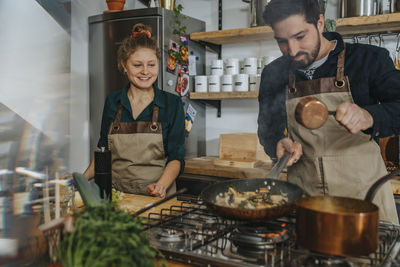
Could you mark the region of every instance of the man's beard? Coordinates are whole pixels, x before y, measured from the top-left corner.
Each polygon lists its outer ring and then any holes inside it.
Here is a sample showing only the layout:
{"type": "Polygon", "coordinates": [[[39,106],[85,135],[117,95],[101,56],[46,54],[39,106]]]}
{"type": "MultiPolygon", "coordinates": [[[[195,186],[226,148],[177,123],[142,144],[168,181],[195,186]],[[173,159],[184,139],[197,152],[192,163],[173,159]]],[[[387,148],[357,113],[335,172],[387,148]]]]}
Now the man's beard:
{"type": "Polygon", "coordinates": [[[288,56],[288,57],[291,62],[291,68],[294,69],[304,69],[311,65],[314,62],[318,55],[320,50],[320,46],[321,44],[319,34],[318,37],[317,43],[313,50],[312,49],[311,54],[309,54],[306,52],[301,51],[297,53],[294,57],[288,56]],[[303,59],[299,61],[295,61],[294,58],[301,55],[305,55],[304,59],[303,59]]]}

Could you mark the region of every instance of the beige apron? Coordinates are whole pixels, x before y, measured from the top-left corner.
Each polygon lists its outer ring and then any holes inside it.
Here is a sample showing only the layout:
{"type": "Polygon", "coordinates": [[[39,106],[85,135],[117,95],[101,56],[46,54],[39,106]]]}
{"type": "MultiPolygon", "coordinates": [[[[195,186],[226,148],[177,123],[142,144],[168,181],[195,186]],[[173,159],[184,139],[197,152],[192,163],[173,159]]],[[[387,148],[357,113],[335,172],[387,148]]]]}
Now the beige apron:
{"type": "MultiPolygon", "coordinates": [[[[154,104],[152,122],[137,121],[131,122],[121,122],[122,107],[120,104],[115,120],[110,126],[108,136],[108,146],[112,156],[112,183],[114,188],[122,192],[147,195],[146,189],[149,184],[156,183],[161,176],[165,167],[167,161],[164,150],[161,124],[158,120],[159,107],[154,104]]],[[[166,191],[168,196],[176,191],[175,181],[166,191]]]]}
{"type": "MultiPolygon", "coordinates": [[[[295,118],[295,108],[299,101],[306,96],[312,96],[325,103],[330,111],[334,111],[338,105],[344,102],[354,103],[350,89],[349,78],[344,73],[345,48],[338,57],[336,77],[323,78],[296,83],[293,71],[289,75],[289,83],[286,89],[286,102],[288,129],[289,136],[294,140],[302,144],[303,154],[300,160],[288,169],[288,181],[300,185],[309,195],[332,195],[364,199],[368,189],[376,180],[387,173],[385,165],[380,153],[379,145],[368,135],[361,132],[352,134],[336,121],[333,115],[329,115],[327,121],[321,128],[313,130],[308,129],[298,123],[295,118]]],[[[390,183],[385,183],[378,192],[373,202],[379,207],[380,219],[398,224],[398,219],[392,189],[390,183]]]]}

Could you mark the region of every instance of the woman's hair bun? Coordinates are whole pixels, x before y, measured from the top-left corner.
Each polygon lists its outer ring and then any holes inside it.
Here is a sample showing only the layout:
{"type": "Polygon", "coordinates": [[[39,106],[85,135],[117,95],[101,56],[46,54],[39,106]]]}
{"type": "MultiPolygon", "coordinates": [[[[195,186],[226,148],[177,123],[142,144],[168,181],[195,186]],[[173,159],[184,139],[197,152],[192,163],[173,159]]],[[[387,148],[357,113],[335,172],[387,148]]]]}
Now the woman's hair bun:
{"type": "Polygon", "coordinates": [[[147,31],[151,33],[152,33],[152,28],[149,26],[145,25],[142,23],[137,23],[139,24],[135,24],[132,29],[132,34],[136,32],[140,32],[147,31]]]}

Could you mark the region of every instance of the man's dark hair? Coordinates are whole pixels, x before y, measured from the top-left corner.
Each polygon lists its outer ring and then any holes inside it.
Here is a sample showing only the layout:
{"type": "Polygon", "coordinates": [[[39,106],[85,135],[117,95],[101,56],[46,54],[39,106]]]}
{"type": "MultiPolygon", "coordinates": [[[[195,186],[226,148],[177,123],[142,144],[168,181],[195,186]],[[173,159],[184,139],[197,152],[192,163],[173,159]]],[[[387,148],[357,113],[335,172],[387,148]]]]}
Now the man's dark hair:
{"type": "Polygon", "coordinates": [[[267,5],[263,14],[263,17],[265,21],[269,26],[273,27],[274,24],[283,20],[293,15],[304,15],[306,22],[312,24],[317,27],[317,23],[319,19],[321,13],[319,4],[319,0],[271,0],[267,5]]]}

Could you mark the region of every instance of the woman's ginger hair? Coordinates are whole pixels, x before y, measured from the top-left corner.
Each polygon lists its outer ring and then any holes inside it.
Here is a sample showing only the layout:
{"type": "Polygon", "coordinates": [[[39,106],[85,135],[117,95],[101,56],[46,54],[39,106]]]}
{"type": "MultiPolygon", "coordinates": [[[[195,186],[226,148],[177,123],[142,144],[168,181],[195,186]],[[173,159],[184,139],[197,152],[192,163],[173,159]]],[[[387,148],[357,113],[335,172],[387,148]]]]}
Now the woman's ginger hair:
{"type": "Polygon", "coordinates": [[[133,26],[132,32],[129,36],[124,39],[118,49],[118,68],[122,73],[124,72],[123,63],[125,64],[130,56],[134,53],[140,48],[148,48],[154,50],[158,60],[160,60],[161,56],[161,51],[157,44],[157,41],[151,36],[152,30],[149,26],[139,23],[133,26]]]}

